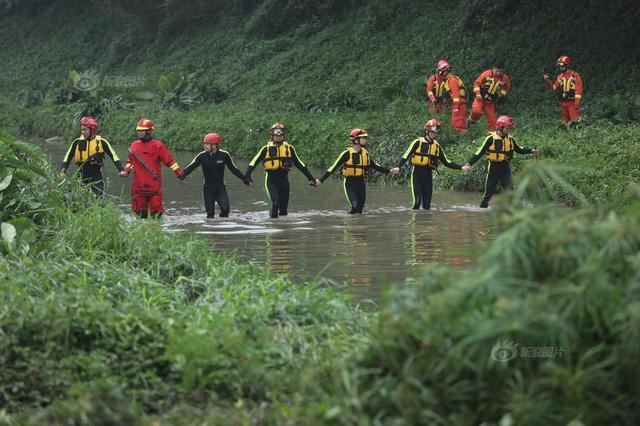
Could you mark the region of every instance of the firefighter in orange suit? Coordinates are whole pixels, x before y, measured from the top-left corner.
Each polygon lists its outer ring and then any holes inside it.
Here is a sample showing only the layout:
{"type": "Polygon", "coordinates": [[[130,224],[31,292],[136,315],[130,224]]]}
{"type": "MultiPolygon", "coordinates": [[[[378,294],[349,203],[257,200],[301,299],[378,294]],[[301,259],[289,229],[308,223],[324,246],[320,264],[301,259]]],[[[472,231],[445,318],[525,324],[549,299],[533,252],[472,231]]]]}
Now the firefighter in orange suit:
{"type": "Polygon", "coordinates": [[[441,68],[443,64],[449,64],[444,60],[440,60],[437,65],[436,72],[429,77],[426,83],[426,92],[428,100],[429,112],[438,114],[446,110],[450,107],[450,99],[445,89],[445,79],[441,72],[441,68]]]}
{"type": "Polygon", "coordinates": [[[438,72],[442,77],[444,81],[444,89],[447,96],[450,100],[452,113],[451,118],[451,127],[461,133],[465,133],[467,132],[465,119],[467,110],[466,108],[465,89],[464,83],[461,78],[451,73],[452,67],[445,59],[438,62],[438,72]]]}
{"type": "Polygon", "coordinates": [[[138,138],[131,145],[128,151],[128,162],[120,173],[121,177],[127,177],[132,170],[134,171],[133,181],[131,189],[132,199],[132,211],[142,219],[150,218],[160,218],[164,210],[162,196],[162,180],[161,165],[163,164],[170,168],[180,178],[184,178],[182,170],[174,160],[170,151],[163,142],[151,136],[155,126],[151,120],[144,118],[138,121],[136,128],[138,138]]]}
{"type": "Polygon", "coordinates": [[[495,131],[496,121],[496,116],[494,100],[507,96],[511,89],[511,84],[509,76],[505,72],[505,65],[503,61],[497,61],[496,65],[492,68],[481,73],[475,81],[473,88],[475,98],[472,105],[472,110],[468,120],[468,124],[473,124],[477,122],[483,114],[487,117],[487,128],[489,132],[495,131]]]}
{"type": "Polygon", "coordinates": [[[549,88],[555,91],[559,99],[561,110],[561,118],[566,124],[580,119],[580,108],[583,91],[583,86],[582,79],[579,73],[574,70],[570,69],[572,61],[569,57],[563,55],[558,58],[557,63],[560,73],[554,82],[552,82],[549,75],[545,72],[543,76],[545,87],[549,88]]]}

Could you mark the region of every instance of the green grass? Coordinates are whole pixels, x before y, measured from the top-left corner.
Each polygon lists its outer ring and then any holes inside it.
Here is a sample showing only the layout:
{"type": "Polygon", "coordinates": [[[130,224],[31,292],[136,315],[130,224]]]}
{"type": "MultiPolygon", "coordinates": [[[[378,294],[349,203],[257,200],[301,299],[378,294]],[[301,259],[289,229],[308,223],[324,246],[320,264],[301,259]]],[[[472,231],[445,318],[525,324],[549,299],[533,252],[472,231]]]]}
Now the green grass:
{"type": "Polygon", "coordinates": [[[420,283],[388,288],[377,312],[368,312],[338,290],[321,283],[297,283],[212,251],[207,242],[164,232],[157,222],[125,222],[117,205],[93,201],[89,192],[72,180],[58,186],[39,149],[2,138],[0,164],[13,170],[19,163],[25,176],[3,189],[3,223],[21,224],[11,242],[3,231],[0,261],[0,363],[0,424],[247,424],[482,424],[567,424],[638,423],[639,348],[640,214],[637,185],[624,193],[617,209],[604,209],[591,203],[552,167],[540,163],[522,172],[520,185],[510,196],[495,200],[500,232],[474,270],[458,272],[438,267],[428,270],[420,283]],[[563,355],[496,361],[500,343],[507,356],[515,346],[522,347],[559,347],[563,355]],[[582,205],[574,210],[554,207],[554,193],[539,182],[551,182],[582,205]],[[26,200],[37,194],[45,201],[37,208],[10,200],[26,200]],[[539,207],[521,209],[524,194],[529,194],[539,207]]]}

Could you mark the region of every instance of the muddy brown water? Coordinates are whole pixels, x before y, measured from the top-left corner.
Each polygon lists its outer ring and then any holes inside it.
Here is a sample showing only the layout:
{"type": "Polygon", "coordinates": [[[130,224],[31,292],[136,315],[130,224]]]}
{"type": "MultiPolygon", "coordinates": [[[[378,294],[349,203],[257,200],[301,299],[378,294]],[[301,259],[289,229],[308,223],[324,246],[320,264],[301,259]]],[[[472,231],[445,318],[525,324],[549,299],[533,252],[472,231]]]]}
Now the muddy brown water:
{"type": "MultiPolygon", "coordinates": [[[[439,191],[434,191],[431,211],[411,211],[411,194],[408,186],[369,182],[367,186],[367,203],[363,215],[347,215],[347,204],[340,180],[332,177],[318,188],[309,186],[304,176],[297,170],[290,174],[291,192],[288,217],[268,218],[268,204],[264,186],[264,172],[259,168],[253,172],[253,184],[247,187],[227,170],[225,179],[231,203],[231,215],[227,218],[206,219],[202,198],[202,172],[195,170],[183,185],[179,183],[169,168],[163,170],[163,193],[166,212],[162,219],[164,227],[170,232],[195,233],[210,241],[214,251],[233,252],[241,259],[277,273],[289,274],[296,282],[321,277],[343,284],[359,298],[377,300],[385,286],[401,284],[407,280],[419,280],[426,266],[436,264],[450,265],[455,268],[468,268],[475,263],[485,242],[493,238],[493,220],[486,210],[478,209],[480,194],[439,191]]],[[[128,213],[131,180],[118,177],[113,163],[107,162],[104,168],[108,194],[128,213]]],[[[66,143],[42,143],[57,167],[68,147],[66,143]]],[[[176,160],[183,168],[191,161],[196,153],[176,152],[176,160]]],[[[113,147],[122,158],[127,150],[123,145],[113,147]]],[[[233,159],[243,172],[248,161],[233,159]]],[[[311,169],[315,176],[320,176],[324,170],[311,169]]],[[[442,173],[458,173],[446,168],[442,173]]],[[[76,168],[72,164],[69,173],[76,168]]]]}

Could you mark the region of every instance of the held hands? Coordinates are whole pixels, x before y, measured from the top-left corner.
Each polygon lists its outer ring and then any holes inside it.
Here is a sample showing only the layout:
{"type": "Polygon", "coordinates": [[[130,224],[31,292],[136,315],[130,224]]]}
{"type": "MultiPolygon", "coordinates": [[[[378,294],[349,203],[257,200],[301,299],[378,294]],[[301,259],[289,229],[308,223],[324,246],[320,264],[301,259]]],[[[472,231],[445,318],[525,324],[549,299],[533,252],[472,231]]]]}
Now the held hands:
{"type": "Polygon", "coordinates": [[[315,180],[310,180],[309,183],[310,186],[317,187],[321,184],[321,182],[320,180],[316,178],[315,180]]]}
{"type": "Polygon", "coordinates": [[[472,167],[469,163],[465,163],[462,167],[462,170],[467,173],[471,172],[472,168],[472,167]]]}
{"type": "Polygon", "coordinates": [[[119,176],[123,178],[127,178],[129,176],[129,172],[125,170],[121,170],[118,174],[119,176]]]}
{"type": "Polygon", "coordinates": [[[398,167],[393,167],[395,168],[391,168],[389,174],[393,176],[395,176],[399,174],[400,172],[400,168],[398,167]]]}
{"type": "Polygon", "coordinates": [[[253,181],[251,177],[249,176],[245,176],[242,180],[245,185],[249,186],[253,181]]]}

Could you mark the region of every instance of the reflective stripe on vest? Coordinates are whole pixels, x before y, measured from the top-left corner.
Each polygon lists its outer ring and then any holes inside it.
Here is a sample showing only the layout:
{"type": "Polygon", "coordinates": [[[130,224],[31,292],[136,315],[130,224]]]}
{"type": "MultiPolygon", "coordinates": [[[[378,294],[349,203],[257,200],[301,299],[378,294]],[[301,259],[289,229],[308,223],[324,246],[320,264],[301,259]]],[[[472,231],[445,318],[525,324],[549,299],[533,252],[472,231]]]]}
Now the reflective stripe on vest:
{"type": "MultiPolygon", "coordinates": [[[[459,94],[460,96],[464,101],[466,93],[464,83],[460,77],[456,76],[452,76],[448,78],[445,84],[445,88],[448,93],[452,92],[451,91],[451,88],[449,83],[450,79],[454,78],[458,80],[459,88],[459,94]]],[[[459,102],[460,99],[453,99],[454,102],[459,102]]]]}
{"type": "Polygon", "coordinates": [[[501,162],[510,161],[513,155],[514,147],[513,140],[508,136],[501,138],[496,132],[492,132],[489,137],[492,137],[492,143],[488,148],[486,154],[487,159],[492,162],[501,162]]]}
{"type": "Polygon", "coordinates": [[[278,145],[270,141],[267,144],[265,157],[263,163],[265,170],[291,169],[292,164],[292,156],[289,144],[286,141],[279,145],[278,145]]]}
{"type": "Polygon", "coordinates": [[[420,137],[418,146],[414,151],[411,158],[411,164],[414,166],[428,166],[434,169],[438,168],[438,162],[440,150],[439,144],[434,139],[430,144],[424,137],[420,137]]]}
{"type": "Polygon", "coordinates": [[[77,139],[76,149],[74,155],[75,164],[82,164],[88,161],[90,164],[97,165],[103,165],[104,149],[102,144],[102,140],[100,136],[96,136],[93,140],[87,141],[83,138],[77,139]]]}
{"type": "Polygon", "coordinates": [[[367,150],[363,147],[359,153],[352,147],[348,149],[349,153],[349,158],[343,165],[342,171],[342,175],[348,177],[360,177],[365,175],[368,171],[370,164],[370,157],[367,150]]]}

